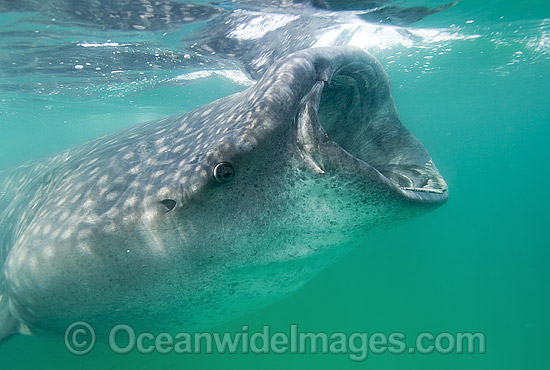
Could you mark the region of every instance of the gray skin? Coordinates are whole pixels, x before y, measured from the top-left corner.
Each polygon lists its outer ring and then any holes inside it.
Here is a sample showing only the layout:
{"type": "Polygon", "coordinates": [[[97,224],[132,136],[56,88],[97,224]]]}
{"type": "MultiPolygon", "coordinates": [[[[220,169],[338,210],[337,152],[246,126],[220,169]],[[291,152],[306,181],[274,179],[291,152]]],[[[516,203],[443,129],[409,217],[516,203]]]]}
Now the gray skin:
{"type": "Polygon", "coordinates": [[[355,47],[312,48],[294,53],[275,63],[253,87],[209,104],[190,113],[137,125],[83,144],[37,164],[29,164],[5,173],[0,189],[2,272],[0,311],[0,338],[14,332],[61,332],[73,321],[87,321],[99,332],[119,323],[130,324],[137,330],[191,330],[207,328],[267,304],[296,289],[372,231],[415,217],[446,202],[448,194],[446,185],[423,145],[399,122],[387,75],[374,57],[355,47]],[[237,175],[225,183],[216,181],[213,169],[221,162],[231,163],[237,175]]]}

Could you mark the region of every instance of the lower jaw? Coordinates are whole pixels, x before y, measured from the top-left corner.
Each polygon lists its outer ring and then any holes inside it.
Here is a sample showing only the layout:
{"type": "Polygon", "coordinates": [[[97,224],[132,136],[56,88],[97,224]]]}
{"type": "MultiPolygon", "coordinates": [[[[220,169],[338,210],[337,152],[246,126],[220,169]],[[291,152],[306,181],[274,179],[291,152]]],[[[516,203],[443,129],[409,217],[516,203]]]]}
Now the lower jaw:
{"type": "Polygon", "coordinates": [[[344,150],[337,144],[331,141],[328,141],[320,145],[319,158],[322,163],[322,167],[327,176],[342,176],[346,178],[350,181],[361,183],[372,189],[407,202],[415,202],[436,205],[444,204],[448,197],[448,192],[444,189],[422,187],[406,186],[402,186],[398,184],[374,167],[360,159],[353,156],[344,150]]]}

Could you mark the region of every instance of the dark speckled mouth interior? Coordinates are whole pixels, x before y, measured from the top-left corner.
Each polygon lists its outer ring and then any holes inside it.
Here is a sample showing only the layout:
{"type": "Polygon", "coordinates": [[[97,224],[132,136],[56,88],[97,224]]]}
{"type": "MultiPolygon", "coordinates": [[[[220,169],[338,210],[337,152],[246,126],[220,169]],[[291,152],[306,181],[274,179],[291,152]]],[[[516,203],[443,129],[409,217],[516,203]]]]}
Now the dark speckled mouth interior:
{"type": "Polygon", "coordinates": [[[447,186],[422,143],[412,135],[408,129],[403,126],[399,120],[386,75],[382,75],[370,65],[361,63],[352,63],[344,66],[337,70],[328,83],[319,82],[312,90],[309,97],[305,97],[300,120],[311,130],[321,132],[325,140],[337,145],[344,151],[364,163],[375,176],[406,198],[423,202],[440,203],[445,202],[448,196],[447,186]]]}

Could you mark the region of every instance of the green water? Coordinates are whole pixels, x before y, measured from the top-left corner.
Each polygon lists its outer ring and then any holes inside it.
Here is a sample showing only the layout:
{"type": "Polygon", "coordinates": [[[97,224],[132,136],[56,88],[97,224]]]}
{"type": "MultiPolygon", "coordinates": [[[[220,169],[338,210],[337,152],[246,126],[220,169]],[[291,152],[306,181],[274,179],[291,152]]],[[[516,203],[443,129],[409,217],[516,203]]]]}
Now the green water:
{"type": "MultiPolygon", "coordinates": [[[[436,211],[362,241],[352,253],[330,267],[297,292],[271,306],[212,329],[218,332],[237,332],[246,324],[252,333],[269,324],[272,331],[288,332],[290,324],[298,324],[301,331],[324,332],[405,333],[410,345],[418,333],[482,332],[486,338],[486,354],[370,354],[364,362],[352,362],[346,354],[240,354],[146,355],[135,352],[117,356],[104,344],[98,344],[90,354],[79,357],[68,352],[60,338],[15,336],[0,344],[0,362],[3,369],[87,369],[112,368],[161,369],[358,369],[547,369],[550,323],[548,212],[550,201],[546,187],[550,180],[548,160],[550,153],[550,21],[550,11],[545,2],[490,1],[480,8],[474,1],[463,1],[456,7],[418,23],[416,27],[446,27],[460,25],[461,33],[480,37],[424,47],[395,47],[378,54],[389,75],[401,120],[427,147],[450,188],[450,200],[436,211]]],[[[110,97],[64,93],[55,95],[23,94],[2,90],[1,109],[0,163],[2,167],[47,154],[128,125],[193,108],[243,88],[224,80],[215,79],[184,86],[163,85],[110,97]]]]}

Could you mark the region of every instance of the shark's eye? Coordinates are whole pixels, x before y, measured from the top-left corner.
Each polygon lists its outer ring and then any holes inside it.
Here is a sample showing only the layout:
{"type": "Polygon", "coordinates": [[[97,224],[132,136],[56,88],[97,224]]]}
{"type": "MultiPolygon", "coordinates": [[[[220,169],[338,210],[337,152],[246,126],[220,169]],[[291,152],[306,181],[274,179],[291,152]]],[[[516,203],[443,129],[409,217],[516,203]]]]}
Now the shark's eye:
{"type": "Polygon", "coordinates": [[[176,201],[175,201],[171,199],[165,199],[161,201],[161,205],[162,203],[166,208],[166,212],[168,212],[172,210],[176,205],[176,201]]]}
{"type": "Polygon", "coordinates": [[[221,183],[226,183],[232,181],[235,177],[235,170],[232,164],[228,162],[219,162],[215,167],[213,171],[213,175],[215,179],[215,180],[221,183]]]}

